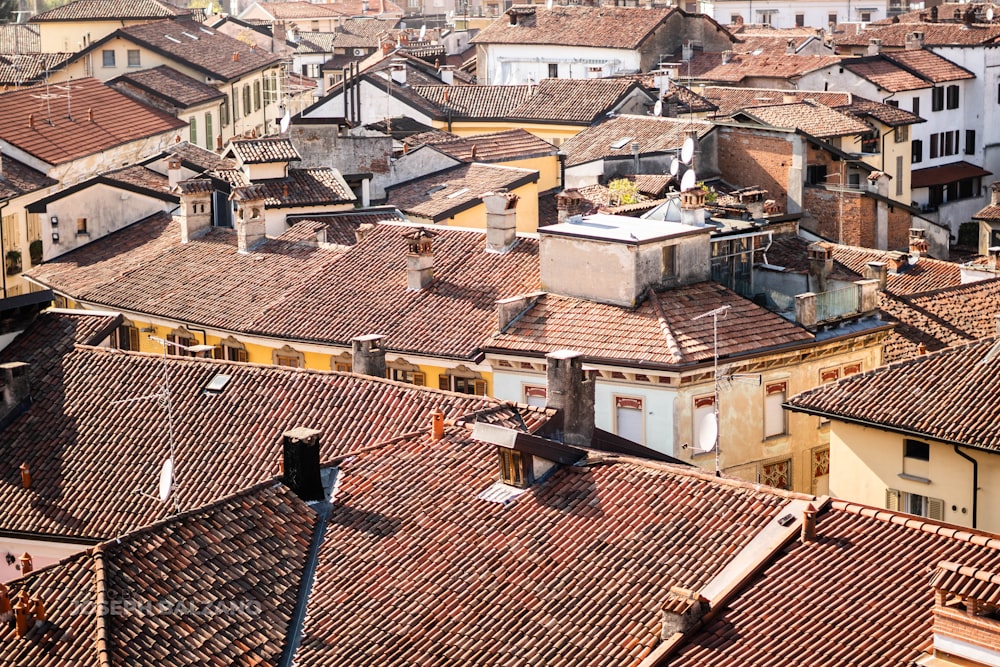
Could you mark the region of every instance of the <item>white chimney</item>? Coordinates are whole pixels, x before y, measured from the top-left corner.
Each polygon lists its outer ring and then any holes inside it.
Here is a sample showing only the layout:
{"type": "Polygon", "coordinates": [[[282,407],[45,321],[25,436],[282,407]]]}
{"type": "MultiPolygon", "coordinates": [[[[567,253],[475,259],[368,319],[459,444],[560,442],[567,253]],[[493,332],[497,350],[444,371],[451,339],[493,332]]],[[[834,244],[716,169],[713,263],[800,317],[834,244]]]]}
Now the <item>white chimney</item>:
{"type": "Polygon", "coordinates": [[[693,43],[689,40],[685,40],[682,46],[682,61],[690,61],[693,56],[693,43]]]}
{"type": "Polygon", "coordinates": [[[169,186],[172,191],[175,188],[182,177],[182,167],[181,160],[175,157],[171,157],[168,161],[167,173],[169,186]]]}
{"type": "Polygon", "coordinates": [[[177,215],[181,232],[181,242],[185,243],[207,231],[211,226],[212,209],[211,198],[214,189],[210,180],[206,178],[179,181],[177,185],[180,195],[180,206],[177,215]]]}
{"type": "Polygon", "coordinates": [[[882,43],[881,39],[877,38],[872,38],[869,40],[868,51],[868,55],[871,56],[879,55],[880,53],[882,43]]]}
{"type": "Polygon", "coordinates": [[[402,235],[407,242],[408,249],[406,257],[407,281],[407,289],[411,291],[419,291],[426,288],[433,282],[434,274],[434,262],[432,248],[432,238],[438,234],[419,227],[415,232],[402,235]]]}
{"type": "Polygon", "coordinates": [[[440,68],[440,78],[443,83],[447,85],[454,85],[454,73],[455,67],[452,65],[442,65],[440,68]]]}
{"type": "Polygon", "coordinates": [[[905,50],[919,50],[924,48],[924,32],[920,31],[913,31],[915,32],[905,34],[905,50]]]}
{"type": "Polygon", "coordinates": [[[401,59],[394,59],[390,68],[392,80],[397,84],[405,87],[407,79],[407,72],[405,60],[401,59]]]}
{"type": "Polygon", "coordinates": [[[498,189],[497,191],[484,194],[482,198],[487,211],[486,216],[487,235],[486,246],[487,252],[500,253],[506,253],[512,248],[516,241],[516,208],[519,198],[517,194],[509,192],[505,189],[498,189]]]}

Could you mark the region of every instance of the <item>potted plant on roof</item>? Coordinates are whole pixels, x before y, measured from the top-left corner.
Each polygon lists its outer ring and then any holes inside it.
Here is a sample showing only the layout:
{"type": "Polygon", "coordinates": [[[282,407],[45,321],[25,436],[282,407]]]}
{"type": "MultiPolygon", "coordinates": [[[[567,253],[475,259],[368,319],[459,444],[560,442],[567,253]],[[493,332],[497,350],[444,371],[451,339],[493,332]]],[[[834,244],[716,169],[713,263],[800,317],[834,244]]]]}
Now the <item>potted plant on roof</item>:
{"type": "Polygon", "coordinates": [[[6,263],[6,274],[9,275],[20,273],[22,269],[21,252],[18,250],[8,250],[5,257],[6,263]]]}

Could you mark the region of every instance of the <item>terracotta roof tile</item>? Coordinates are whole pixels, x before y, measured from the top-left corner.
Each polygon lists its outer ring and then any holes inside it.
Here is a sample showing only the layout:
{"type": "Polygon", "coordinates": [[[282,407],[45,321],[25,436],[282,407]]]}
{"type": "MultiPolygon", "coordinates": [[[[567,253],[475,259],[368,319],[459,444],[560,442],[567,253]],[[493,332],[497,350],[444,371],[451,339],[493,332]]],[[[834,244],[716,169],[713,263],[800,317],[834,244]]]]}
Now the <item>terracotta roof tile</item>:
{"type": "Polygon", "coordinates": [[[284,240],[293,240],[316,241],[318,234],[322,233],[322,240],[327,243],[346,246],[355,245],[357,229],[363,224],[377,224],[381,222],[406,222],[405,217],[394,207],[382,207],[378,209],[362,209],[340,213],[316,215],[287,216],[286,222],[291,228],[279,237],[284,240]]]}
{"type": "Polygon", "coordinates": [[[232,141],[227,153],[231,151],[239,162],[243,164],[259,164],[264,163],[298,161],[301,157],[289,138],[270,137],[258,139],[241,139],[232,141]]]}
{"type": "Polygon", "coordinates": [[[738,87],[707,86],[701,91],[705,98],[719,107],[716,116],[727,117],[740,110],[756,107],[812,100],[829,107],[834,107],[850,103],[852,99],[851,93],[738,87]]]}
{"type": "Polygon", "coordinates": [[[182,73],[166,65],[136,72],[129,72],[111,81],[107,84],[118,89],[134,86],[148,95],[158,97],[179,108],[188,108],[223,98],[224,94],[216,88],[182,73]]]}
{"type": "MultiPolygon", "coordinates": [[[[89,347],[72,348],[70,342],[108,323],[106,319],[75,330],[61,314],[54,333],[42,330],[53,316],[44,315],[3,354],[4,361],[25,360],[31,363],[32,405],[3,430],[4,456],[0,462],[0,529],[82,538],[108,538],[170,516],[173,507],[135,495],[136,487],[154,493],[163,459],[168,456],[167,417],[156,401],[120,401],[157,391],[163,379],[162,357],[89,347]],[[27,462],[32,472],[31,489],[21,487],[19,465],[27,462]],[[35,345],[55,341],[49,348],[35,345]]],[[[404,434],[429,428],[431,410],[439,406],[450,420],[485,410],[495,413],[492,419],[513,428],[523,418],[533,430],[547,419],[544,412],[524,412],[490,398],[463,395],[362,376],[189,358],[169,359],[177,485],[173,497],[184,512],[275,476],[281,455],[281,433],[300,425],[320,430],[324,461],[404,434]],[[227,386],[216,395],[204,391],[209,381],[219,373],[231,376],[227,386]]]]}
{"type": "Polygon", "coordinates": [[[122,19],[170,19],[183,16],[190,16],[193,12],[189,9],[183,9],[159,0],[75,0],[64,5],[36,15],[31,18],[30,22],[59,21],[109,20],[122,19]]]}
{"type": "Polygon", "coordinates": [[[849,114],[835,110],[816,102],[806,101],[799,103],[784,104],[747,109],[739,112],[773,127],[792,128],[805,132],[815,137],[824,138],[871,133],[871,127],[849,114]]]}
{"type": "Polygon", "coordinates": [[[101,177],[108,181],[118,182],[135,187],[162,192],[169,191],[169,183],[167,177],[145,166],[137,165],[127,167],[102,173],[101,177]]]}
{"type": "Polygon", "coordinates": [[[0,26],[0,54],[27,54],[40,52],[40,40],[38,27],[30,24],[7,23],[0,26]]]}
{"type": "Polygon", "coordinates": [[[632,158],[632,142],[638,142],[641,154],[652,154],[680,150],[689,131],[697,132],[699,139],[707,135],[714,129],[711,123],[703,121],[691,121],[671,118],[631,115],[620,115],[585,129],[565,142],[561,150],[567,154],[566,166],[574,166],[602,159],[617,158],[632,158]],[[630,139],[626,143],[616,148],[622,139],[630,139]]]}
{"type": "Polygon", "coordinates": [[[972,72],[933,52],[923,49],[884,52],[883,56],[902,66],[914,71],[922,77],[935,83],[939,83],[976,78],[972,72]]]}
{"type": "Polygon", "coordinates": [[[505,166],[475,163],[465,163],[452,168],[386,188],[388,202],[408,215],[431,219],[436,222],[478,205],[483,194],[502,188],[510,190],[538,180],[538,171],[505,166]]]}
{"type": "Polygon", "coordinates": [[[551,10],[540,6],[515,6],[484,29],[471,41],[477,44],[525,44],[636,49],[674,12],[673,8],[656,8],[620,7],[604,5],[599,7],[577,6],[554,6],[551,10]],[[516,25],[511,25],[510,15],[517,14],[516,25]]]}
{"type": "MultiPolygon", "coordinates": [[[[308,206],[319,206],[345,203],[355,201],[356,197],[336,170],[324,167],[305,169],[288,169],[286,178],[256,180],[252,184],[263,197],[267,208],[274,208],[308,206]]],[[[229,170],[217,169],[211,173],[237,187],[247,187],[251,185],[242,170],[236,169],[229,170]]]]}
{"type": "Polygon", "coordinates": [[[260,8],[272,15],[277,20],[323,18],[334,18],[345,16],[345,13],[337,9],[332,4],[305,2],[268,2],[260,8]]]}
{"type": "Polygon", "coordinates": [[[997,392],[1000,388],[996,371],[997,340],[990,338],[918,357],[870,372],[849,377],[837,383],[818,387],[789,399],[788,404],[798,409],[872,425],[880,428],[1000,452],[1000,421],[995,418],[998,409],[997,392]]]}
{"type": "Polygon", "coordinates": [[[528,86],[479,86],[413,85],[412,92],[427,101],[436,108],[445,112],[450,110],[454,117],[487,118],[510,117],[514,109],[518,108],[530,95],[528,86]]]}
{"type": "Polygon", "coordinates": [[[177,156],[188,166],[201,172],[219,169],[236,169],[236,164],[233,160],[221,157],[217,154],[186,141],[170,145],[165,151],[166,154],[177,156]]]}
{"type": "Polygon", "coordinates": [[[923,188],[938,185],[946,185],[970,178],[981,178],[993,174],[991,172],[965,161],[958,161],[949,164],[915,170],[911,171],[911,188],[923,188]]]}
{"type": "MultiPolygon", "coordinates": [[[[551,155],[556,155],[558,148],[521,128],[499,132],[461,137],[440,133],[424,138],[423,142],[434,146],[439,150],[465,162],[499,162],[551,155]]],[[[408,144],[413,145],[412,140],[422,135],[415,135],[408,144]]]]}
{"type": "Polygon", "coordinates": [[[895,62],[886,58],[879,57],[874,59],[864,58],[856,60],[848,59],[841,63],[845,69],[889,92],[900,92],[934,87],[932,82],[906,69],[895,62]]]}
{"type": "Polygon", "coordinates": [[[732,306],[728,316],[719,320],[719,357],[726,358],[752,353],[761,349],[813,340],[813,334],[715,283],[703,282],[658,293],[653,301],[647,300],[634,310],[551,294],[544,295],[520,317],[488,343],[488,349],[542,353],[563,349],[579,350],[591,359],[612,360],[633,365],[652,364],[671,366],[710,360],[713,356],[712,319],[693,321],[692,317],[724,305],[732,306]]]}
{"type": "Polygon", "coordinates": [[[58,180],[50,178],[40,172],[29,167],[9,156],[4,155],[0,167],[0,201],[11,199],[27,193],[58,185],[58,180]]]}
{"type": "Polygon", "coordinates": [[[853,95],[851,103],[842,105],[831,105],[838,111],[843,111],[860,118],[871,117],[891,127],[927,122],[922,118],[902,108],[865,99],[853,95]]]}
{"type": "Polygon", "coordinates": [[[253,48],[245,42],[191,21],[175,20],[133,25],[121,29],[117,32],[126,39],[142,45],[223,81],[232,81],[252,72],[275,65],[280,61],[279,56],[271,54],[262,49],[253,48]]]}
{"type": "Polygon", "coordinates": [[[793,541],[702,629],[692,634],[669,663],[672,667],[712,667],[737,664],[771,665],[776,664],[842,664],[908,667],[932,641],[933,593],[927,578],[942,560],[961,560],[983,569],[997,571],[1000,559],[994,536],[982,533],[963,533],[942,529],[939,523],[834,500],[830,509],[818,515],[815,541],[793,541]],[[775,613],[784,620],[776,625],[775,613]]]}
{"type": "Polygon", "coordinates": [[[940,46],[990,44],[996,43],[1000,37],[1000,25],[974,25],[967,29],[963,23],[937,23],[901,22],[897,24],[877,25],[869,25],[868,29],[856,34],[846,34],[835,39],[837,46],[867,46],[871,38],[882,39],[882,47],[905,48],[905,36],[917,29],[924,33],[924,46],[928,48],[940,46]]]}
{"type": "Polygon", "coordinates": [[[749,77],[780,79],[793,79],[813,71],[837,64],[842,60],[839,56],[807,55],[799,55],[791,56],[765,53],[760,55],[733,53],[727,63],[723,63],[721,53],[712,53],[696,52],[690,62],[691,78],[707,81],[738,84],[749,77]]]}
{"type": "Polygon", "coordinates": [[[186,123],[170,115],[141,104],[92,78],[73,80],[73,103],[78,112],[71,120],[60,114],[47,123],[44,101],[34,98],[35,92],[29,89],[9,92],[0,96],[0,138],[22,150],[52,165],[62,164],[130,142],[163,134],[185,127],[186,123]],[[87,110],[93,111],[93,120],[89,120],[87,110]],[[30,114],[33,122],[28,122],[30,114]]]}
{"type": "Polygon", "coordinates": [[[12,54],[0,55],[0,84],[5,86],[30,85],[44,81],[49,72],[58,69],[75,56],[71,53],[23,53],[21,54],[12,54]]]}
{"type": "Polygon", "coordinates": [[[511,111],[511,118],[526,120],[559,120],[573,122],[581,122],[589,124],[601,118],[614,109],[631,91],[639,86],[638,82],[625,78],[591,79],[555,79],[549,78],[543,80],[533,87],[532,93],[522,104],[511,111]]]}

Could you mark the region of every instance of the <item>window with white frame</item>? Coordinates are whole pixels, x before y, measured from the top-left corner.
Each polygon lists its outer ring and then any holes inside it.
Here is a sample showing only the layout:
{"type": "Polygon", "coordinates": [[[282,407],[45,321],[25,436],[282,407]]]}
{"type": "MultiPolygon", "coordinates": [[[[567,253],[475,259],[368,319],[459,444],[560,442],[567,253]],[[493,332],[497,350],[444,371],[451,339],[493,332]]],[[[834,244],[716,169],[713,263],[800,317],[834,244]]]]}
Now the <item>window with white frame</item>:
{"type": "Polygon", "coordinates": [[[928,518],[935,520],[944,520],[944,503],[942,499],[933,498],[919,494],[892,489],[886,489],[886,509],[928,518]]]}
{"type": "Polygon", "coordinates": [[[621,396],[615,396],[615,430],[616,434],[633,442],[644,443],[644,422],[643,399],[639,397],[621,396]]]}
{"type": "Polygon", "coordinates": [[[545,386],[523,385],[523,400],[527,405],[535,407],[544,408],[547,401],[547,390],[545,386]]]}
{"type": "Polygon", "coordinates": [[[765,383],[764,412],[764,439],[785,435],[787,431],[787,424],[786,413],[782,406],[787,396],[787,381],[765,383]]]}
{"type": "Polygon", "coordinates": [[[714,451],[714,446],[710,449],[703,449],[701,444],[711,444],[710,439],[711,431],[714,427],[715,411],[715,400],[713,395],[697,397],[694,399],[693,420],[693,441],[690,445],[695,453],[714,451]]]}

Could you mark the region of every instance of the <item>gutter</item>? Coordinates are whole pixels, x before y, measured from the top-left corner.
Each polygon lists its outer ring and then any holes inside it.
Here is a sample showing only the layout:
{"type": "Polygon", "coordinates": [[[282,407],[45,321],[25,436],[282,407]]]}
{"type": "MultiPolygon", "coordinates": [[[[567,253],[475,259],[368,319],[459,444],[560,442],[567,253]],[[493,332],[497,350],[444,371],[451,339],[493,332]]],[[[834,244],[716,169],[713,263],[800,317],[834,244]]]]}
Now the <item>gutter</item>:
{"type": "Polygon", "coordinates": [[[959,445],[955,444],[954,449],[955,453],[973,464],[973,491],[972,514],[972,528],[976,530],[977,526],[978,495],[979,487],[979,464],[976,459],[964,453],[959,449],[959,445]]]}

